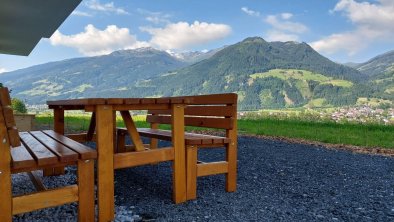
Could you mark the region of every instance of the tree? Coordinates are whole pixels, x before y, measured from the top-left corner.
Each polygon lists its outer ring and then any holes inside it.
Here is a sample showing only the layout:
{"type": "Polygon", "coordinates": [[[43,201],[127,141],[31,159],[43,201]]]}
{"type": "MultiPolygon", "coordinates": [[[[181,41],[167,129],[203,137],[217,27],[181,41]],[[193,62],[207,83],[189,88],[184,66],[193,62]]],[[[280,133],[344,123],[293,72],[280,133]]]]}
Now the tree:
{"type": "Polygon", "coordinates": [[[13,110],[17,113],[27,113],[27,110],[25,105],[23,101],[19,99],[15,98],[14,98],[10,101],[12,102],[12,106],[13,110]]]}

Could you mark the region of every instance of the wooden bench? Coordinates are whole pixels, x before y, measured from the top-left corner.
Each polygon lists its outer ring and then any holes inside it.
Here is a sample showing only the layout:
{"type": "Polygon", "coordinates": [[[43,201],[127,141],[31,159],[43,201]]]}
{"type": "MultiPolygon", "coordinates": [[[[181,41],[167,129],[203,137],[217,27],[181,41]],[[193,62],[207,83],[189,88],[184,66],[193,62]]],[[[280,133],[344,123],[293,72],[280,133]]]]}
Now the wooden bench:
{"type": "MultiPolygon", "coordinates": [[[[61,205],[74,202],[79,202],[78,217],[79,221],[95,221],[94,194],[94,161],[97,157],[96,151],[51,130],[23,132],[18,132],[15,123],[9,93],[7,88],[0,88],[0,197],[0,221],[12,221],[12,216],[18,214],[61,205]],[[78,180],[77,184],[55,189],[46,189],[34,171],[46,168],[63,167],[69,165],[77,165],[78,169],[78,180]],[[12,183],[11,174],[18,173],[27,172],[38,192],[12,197],[12,183]]],[[[53,218],[60,220],[62,218],[53,218]]]]}
{"type": "MultiPolygon", "coordinates": [[[[197,177],[220,174],[226,174],[226,191],[233,192],[236,190],[237,166],[237,94],[231,93],[227,94],[221,94],[194,96],[176,97],[187,100],[189,105],[184,108],[185,120],[185,126],[192,126],[225,130],[225,136],[217,136],[204,134],[190,133],[185,133],[185,139],[187,166],[187,199],[195,199],[197,195],[197,177]],[[217,162],[201,162],[197,160],[197,152],[199,148],[208,148],[211,147],[226,147],[226,160],[217,162]]],[[[151,128],[137,128],[140,136],[152,138],[148,148],[153,149],[157,148],[158,140],[162,140],[171,141],[173,133],[169,130],[163,130],[159,129],[159,124],[171,124],[171,110],[149,110],[146,121],[150,123],[151,128]]],[[[125,152],[128,146],[125,146],[125,137],[128,132],[125,128],[117,128],[118,148],[118,152],[125,152]]]]}

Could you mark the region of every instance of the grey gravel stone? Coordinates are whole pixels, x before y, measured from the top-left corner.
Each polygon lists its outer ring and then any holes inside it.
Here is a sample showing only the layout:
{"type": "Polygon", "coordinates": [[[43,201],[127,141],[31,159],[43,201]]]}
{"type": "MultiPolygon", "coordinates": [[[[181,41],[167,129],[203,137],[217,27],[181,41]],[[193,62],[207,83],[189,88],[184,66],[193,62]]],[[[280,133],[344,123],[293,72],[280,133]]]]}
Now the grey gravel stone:
{"type": "MultiPolygon", "coordinates": [[[[394,221],[394,158],[361,154],[354,154],[346,151],[325,149],[319,146],[292,144],[281,141],[260,139],[249,137],[239,137],[238,165],[238,190],[234,193],[227,193],[224,189],[225,179],[224,175],[211,176],[198,179],[198,199],[181,204],[175,205],[172,201],[172,172],[170,163],[163,163],[119,170],[115,171],[116,221],[275,221],[394,221]]],[[[77,210],[77,204],[70,204],[58,207],[15,216],[13,221],[61,221],[55,219],[60,217],[64,221],[75,221],[77,210]]],[[[75,168],[69,167],[66,175],[58,178],[45,178],[44,183],[51,187],[75,182],[75,168]]],[[[32,191],[32,187],[27,176],[20,174],[12,177],[15,185],[13,189],[14,194],[32,191]]],[[[207,149],[199,151],[199,158],[203,161],[212,161],[224,159],[223,149],[207,149]]],[[[169,143],[162,143],[163,147],[169,143]]]]}

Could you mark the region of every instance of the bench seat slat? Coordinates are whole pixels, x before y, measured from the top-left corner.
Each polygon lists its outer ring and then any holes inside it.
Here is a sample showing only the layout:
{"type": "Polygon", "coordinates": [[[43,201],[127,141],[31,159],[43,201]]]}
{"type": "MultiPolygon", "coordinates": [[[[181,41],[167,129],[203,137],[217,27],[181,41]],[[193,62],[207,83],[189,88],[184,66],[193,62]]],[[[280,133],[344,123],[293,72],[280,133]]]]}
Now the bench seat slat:
{"type": "Polygon", "coordinates": [[[79,158],[83,160],[89,159],[93,159],[97,158],[97,154],[95,151],[88,147],[71,139],[64,136],[51,130],[44,130],[42,132],[62,144],[66,146],[70,149],[78,153],[79,154],[79,158]]]}
{"type": "MultiPolygon", "coordinates": [[[[185,125],[187,126],[206,127],[211,128],[228,129],[232,129],[233,127],[233,119],[231,118],[218,118],[198,117],[191,117],[187,116],[183,119],[185,119],[185,125]]],[[[167,124],[171,124],[171,116],[160,116],[148,115],[147,118],[147,122],[154,123],[167,124]]]]}
{"type": "MultiPolygon", "coordinates": [[[[217,144],[223,144],[228,143],[231,141],[227,138],[223,137],[191,133],[185,133],[185,143],[188,145],[197,145],[204,144],[202,145],[217,144]]],[[[167,130],[161,130],[146,128],[139,128],[137,129],[141,136],[148,137],[152,137],[163,140],[168,140],[169,142],[172,138],[172,134],[171,131],[167,130]]]]}
{"type": "Polygon", "coordinates": [[[30,150],[33,156],[33,157],[37,162],[39,167],[40,166],[54,164],[58,163],[58,159],[56,156],[30,134],[27,132],[20,132],[19,135],[22,141],[26,146],[26,148],[30,150]]]}
{"type": "Polygon", "coordinates": [[[79,155],[75,152],[57,141],[52,138],[47,136],[47,135],[40,131],[31,131],[30,133],[38,140],[49,149],[59,157],[60,162],[65,162],[74,161],[78,160],[79,155]]]}
{"type": "Polygon", "coordinates": [[[12,167],[14,169],[18,169],[34,167],[36,166],[36,162],[24,145],[22,144],[21,146],[15,147],[12,150],[11,148],[12,167]]]}

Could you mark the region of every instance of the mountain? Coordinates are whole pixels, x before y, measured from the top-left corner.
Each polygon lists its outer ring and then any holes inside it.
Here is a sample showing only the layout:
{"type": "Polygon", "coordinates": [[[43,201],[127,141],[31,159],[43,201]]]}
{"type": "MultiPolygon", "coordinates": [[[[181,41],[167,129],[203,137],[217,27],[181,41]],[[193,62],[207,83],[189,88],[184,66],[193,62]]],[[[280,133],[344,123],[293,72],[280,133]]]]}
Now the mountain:
{"type": "Polygon", "coordinates": [[[394,50],[377,56],[371,59],[366,62],[358,64],[355,68],[364,74],[369,76],[369,80],[367,88],[373,89],[372,90],[371,98],[377,98],[385,100],[383,103],[394,103],[394,50]]]}
{"type": "Polygon", "coordinates": [[[171,54],[182,61],[192,64],[193,63],[195,63],[211,57],[217,52],[221,50],[227,46],[207,51],[196,51],[177,53],[173,53],[171,54]]]}
{"type": "Polygon", "coordinates": [[[344,65],[352,68],[356,68],[362,63],[349,62],[345,63],[342,64],[344,65]]]}
{"type": "Polygon", "coordinates": [[[189,66],[152,78],[143,81],[136,85],[132,92],[140,95],[149,96],[153,95],[158,96],[184,95],[225,92],[238,92],[240,100],[240,107],[244,109],[258,109],[262,107],[286,107],[307,105],[311,100],[324,98],[327,104],[340,105],[355,103],[357,99],[352,92],[354,85],[365,81],[366,76],[354,69],[333,62],[322,56],[305,43],[289,42],[266,42],[263,38],[253,37],[222,49],[211,57],[189,66]]]}
{"type": "MultiPolygon", "coordinates": [[[[265,108],[304,107],[326,107],[355,105],[362,99],[373,97],[389,102],[393,92],[391,82],[368,79],[368,76],[355,69],[331,61],[318,53],[306,43],[290,42],[268,42],[258,37],[251,37],[235,44],[204,53],[198,52],[181,53],[175,54],[149,48],[119,51],[103,56],[73,59],[36,66],[0,75],[0,81],[13,89],[13,96],[25,99],[32,104],[41,104],[48,100],[87,97],[151,97],[236,92],[239,96],[239,109],[250,110],[265,108]]],[[[390,78],[393,76],[382,76],[378,78],[390,78]]]]}
{"type": "Polygon", "coordinates": [[[394,71],[394,50],[375,57],[364,63],[358,64],[355,68],[361,72],[369,76],[372,76],[393,71],[394,71]]]}
{"type": "Polygon", "coordinates": [[[189,65],[165,52],[149,48],[140,48],[142,49],[116,51],[108,55],[94,57],[78,58],[44,64],[7,73],[0,74],[0,82],[9,87],[13,90],[13,95],[25,100],[29,103],[43,103],[49,99],[92,97],[115,95],[117,91],[127,90],[127,88],[135,84],[136,81],[145,78],[150,78],[165,72],[189,65]]]}

